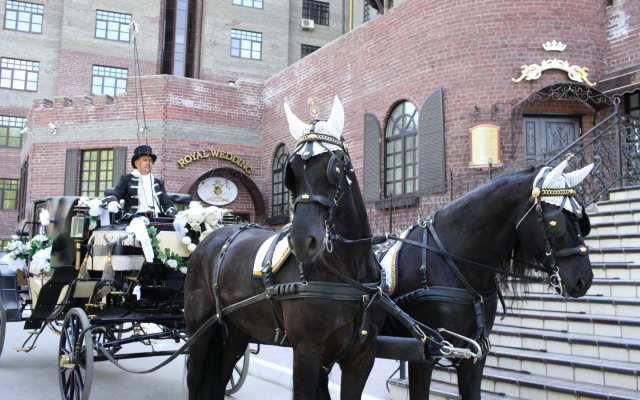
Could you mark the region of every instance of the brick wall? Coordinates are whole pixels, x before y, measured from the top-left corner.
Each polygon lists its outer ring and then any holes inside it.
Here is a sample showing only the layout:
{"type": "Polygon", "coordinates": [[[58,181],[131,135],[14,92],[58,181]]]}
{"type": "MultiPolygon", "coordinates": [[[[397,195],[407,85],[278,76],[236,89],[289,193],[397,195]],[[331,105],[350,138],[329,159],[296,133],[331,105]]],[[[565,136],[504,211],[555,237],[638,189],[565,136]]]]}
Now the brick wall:
{"type": "MultiPolygon", "coordinates": [[[[30,157],[29,186],[27,194],[27,202],[42,197],[63,195],[64,191],[64,162],[67,149],[80,149],[111,148],[121,146],[127,147],[127,171],[133,170],[128,162],[136,146],[148,143],[159,157],[152,172],[166,181],[167,190],[171,192],[185,192],[200,182],[210,170],[226,168],[246,174],[238,165],[219,157],[202,158],[182,166],[177,162],[188,154],[200,151],[220,150],[237,156],[254,169],[249,177],[259,188],[265,183],[263,172],[259,166],[262,138],[260,93],[263,85],[242,82],[233,87],[191,79],[161,75],[141,78],[140,82],[144,95],[144,113],[141,99],[133,90],[114,99],[106,95],[92,96],[58,97],[52,100],[42,99],[35,102],[33,123],[23,149],[30,157]],[[55,123],[58,127],[54,136],[47,123],[55,123]],[[146,134],[139,130],[147,126],[146,134]]],[[[228,207],[237,212],[248,212],[255,218],[249,193],[240,182],[235,182],[239,189],[238,199],[228,207]]]]}
{"type": "Polygon", "coordinates": [[[607,72],[613,71],[640,64],[640,2],[625,0],[613,0],[611,5],[606,8],[606,27],[608,50],[607,59],[608,65],[607,72]]]}

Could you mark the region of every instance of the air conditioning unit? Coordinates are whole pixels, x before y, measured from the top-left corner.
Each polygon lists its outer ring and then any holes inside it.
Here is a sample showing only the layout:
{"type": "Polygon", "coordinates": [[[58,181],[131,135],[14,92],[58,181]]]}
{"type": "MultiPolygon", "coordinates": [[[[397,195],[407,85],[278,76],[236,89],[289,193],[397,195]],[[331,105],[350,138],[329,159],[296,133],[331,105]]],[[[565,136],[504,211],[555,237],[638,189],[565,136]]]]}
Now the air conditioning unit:
{"type": "Polygon", "coordinates": [[[315,20],[309,19],[302,19],[301,27],[305,30],[313,30],[315,26],[314,21],[315,20]]]}

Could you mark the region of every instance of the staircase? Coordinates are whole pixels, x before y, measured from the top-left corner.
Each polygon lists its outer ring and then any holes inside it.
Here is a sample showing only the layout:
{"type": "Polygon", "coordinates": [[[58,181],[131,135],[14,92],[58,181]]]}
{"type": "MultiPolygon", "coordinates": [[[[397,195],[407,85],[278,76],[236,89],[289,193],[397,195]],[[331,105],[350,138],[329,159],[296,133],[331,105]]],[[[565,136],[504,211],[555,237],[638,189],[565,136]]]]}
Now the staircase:
{"type": "MultiPolygon", "coordinates": [[[[588,211],[593,228],[586,242],[591,248],[590,256],[594,274],[594,281],[586,296],[578,299],[562,298],[553,294],[541,284],[531,285],[525,300],[505,295],[509,310],[507,317],[501,322],[498,318],[491,334],[492,350],[487,360],[482,387],[482,399],[577,399],[640,400],[640,186],[612,191],[608,201],[599,203],[588,211]]],[[[453,368],[438,367],[434,370],[431,399],[457,399],[457,377],[453,368]]],[[[406,381],[389,380],[392,389],[390,398],[395,400],[408,399],[406,381]]]]}

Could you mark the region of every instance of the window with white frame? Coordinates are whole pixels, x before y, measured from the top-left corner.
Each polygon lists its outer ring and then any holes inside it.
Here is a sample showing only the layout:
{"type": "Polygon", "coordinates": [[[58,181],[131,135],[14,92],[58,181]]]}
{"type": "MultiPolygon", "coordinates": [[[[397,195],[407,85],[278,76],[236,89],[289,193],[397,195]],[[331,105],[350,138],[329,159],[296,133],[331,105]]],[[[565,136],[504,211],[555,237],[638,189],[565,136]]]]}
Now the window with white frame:
{"type": "Polygon", "coordinates": [[[7,0],[6,5],[5,13],[4,28],[8,30],[15,30],[25,32],[38,33],[42,33],[44,6],[40,4],[36,4],[19,1],[7,0]]]}
{"type": "Polygon", "coordinates": [[[125,93],[127,90],[128,69],[124,69],[102,66],[93,66],[92,89],[92,94],[106,94],[114,97],[121,93],[125,93]]]}
{"type": "Polygon", "coordinates": [[[130,42],[130,30],[129,25],[131,22],[131,15],[99,10],[98,10],[96,12],[96,27],[95,34],[96,38],[118,41],[130,42]]]}
{"type": "Polygon", "coordinates": [[[387,122],[385,130],[385,193],[386,197],[411,193],[418,191],[418,125],[419,113],[413,104],[407,101],[403,101],[394,108],[387,122]]]}
{"type": "Polygon", "coordinates": [[[235,57],[258,60],[261,60],[262,37],[261,33],[240,30],[232,29],[231,34],[231,56],[235,57]]]}
{"type": "Polygon", "coordinates": [[[232,4],[246,7],[262,9],[263,7],[263,0],[232,0],[232,4]]]}
{"type": "Polygon", "coordinates": [[[0,146],[14,147],[17,148],[21,147],[21,131],[25,124],[26,120],[25,118],[9,116],[0,116],[0,146]]]}
{"type": "Polygon", "coordinates": [[[38,87],[39,62],[8,58],[0,58],[0,88],[28,91],[37,91],[38,87]]]}

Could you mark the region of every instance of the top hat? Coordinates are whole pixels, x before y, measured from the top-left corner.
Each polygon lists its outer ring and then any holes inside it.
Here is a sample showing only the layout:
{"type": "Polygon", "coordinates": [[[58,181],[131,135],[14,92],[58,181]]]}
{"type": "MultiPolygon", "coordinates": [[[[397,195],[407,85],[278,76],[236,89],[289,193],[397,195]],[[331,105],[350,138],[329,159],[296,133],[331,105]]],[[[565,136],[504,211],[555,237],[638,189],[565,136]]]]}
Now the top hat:
{"type": "Polygon", "coordinates": [[[142,156],[150,156],[155,164],[157,157],[152,151],[151,147],[147,145],[142,145],[137,147],[134,151],[131,161],[131,164],[135,169],[136,167],[134,163],[136,160],[142,156]]]}

